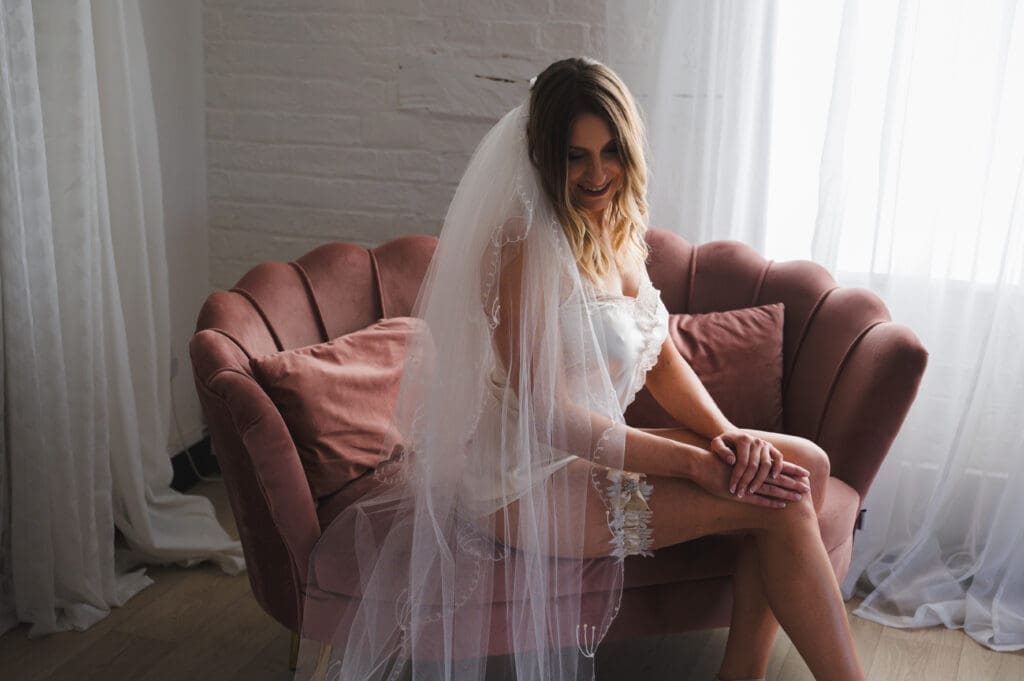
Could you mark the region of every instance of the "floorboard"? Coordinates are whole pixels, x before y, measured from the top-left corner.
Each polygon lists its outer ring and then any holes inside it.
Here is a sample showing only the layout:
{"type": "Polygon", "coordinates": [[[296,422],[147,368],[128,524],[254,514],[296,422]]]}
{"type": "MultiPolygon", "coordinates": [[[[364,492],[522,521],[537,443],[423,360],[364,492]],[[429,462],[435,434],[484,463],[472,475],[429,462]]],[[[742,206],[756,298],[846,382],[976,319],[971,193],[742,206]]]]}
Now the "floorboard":
{"type": "MultiPolygon", "coordinates": [[[[5,681],[246,681],[289,681],[292,677],[287,668],[290,634],[264,613],[252,597],[246,575],[226,576],[211,564],[191,568],[153,567],[147,571],[155,583],[86,632],[68,632],[30,641],[24,625],[0,637],[0,677],[5,681]]],[[[850,615],[851,628],[859,657],[870,681],[1024,681],[1024,652],[998,653],[981,646],[960,631],[937,627],[921,630],[893,629],[850,615]]],[[[667,680],[676,681],[709,681],[715,677],[725,646],[726,628],[603,645],[598,654],[597,681],[667,680]]],[[[768,681],[805,681],[813,678],[786,633],[781,632],[774,645],[767,675],[768,681]]],[[[237,537],[222,484],[203,482],[192,491],[210,498],[228,532],[237,537]]],[[[847,611],[857,608],[858,598],[847,604],[847,611]]]]}

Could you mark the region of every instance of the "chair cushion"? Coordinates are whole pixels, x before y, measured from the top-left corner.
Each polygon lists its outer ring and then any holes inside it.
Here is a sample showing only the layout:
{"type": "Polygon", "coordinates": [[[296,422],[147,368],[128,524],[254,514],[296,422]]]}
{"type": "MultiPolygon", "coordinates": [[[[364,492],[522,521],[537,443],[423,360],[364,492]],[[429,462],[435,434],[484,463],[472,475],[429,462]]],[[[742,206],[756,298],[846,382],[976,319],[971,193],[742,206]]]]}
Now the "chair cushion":
{"type": "MultiPolygon", "coordinates": [[[[782,390],[784,306],[781,302],[762,306],[720,312],[670,315],[669,333],[679,351],[691,366],[726,417],[736,426],[778,432],[783,430],[782,390]]],[[[665,411],[645,387],[626,411],[626,422],[636,427],[677,427],[682,425],[665,411]]]]}
{"type": "Polygon", "coordinates": [[[377,465],[382,459],[380,450],[389,426],[400,383],[406,341],[422,322],[408,316],[382,320],[365,328],[327,342],[253,358],[250,363],[255,378],[278,408],[293,438],[314,498],[318,499],[333,494],[377,465]]]}

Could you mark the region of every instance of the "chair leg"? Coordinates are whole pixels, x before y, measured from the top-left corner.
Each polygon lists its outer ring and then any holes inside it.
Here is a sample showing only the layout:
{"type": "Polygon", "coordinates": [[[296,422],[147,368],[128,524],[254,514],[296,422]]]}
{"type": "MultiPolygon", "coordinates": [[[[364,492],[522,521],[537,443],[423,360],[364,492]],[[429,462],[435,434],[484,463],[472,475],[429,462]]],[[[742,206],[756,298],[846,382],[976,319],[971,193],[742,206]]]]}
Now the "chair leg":
{"type": "Polygon", "coordinates": [[[293,672],[296,671],[298,657],[300,646],[300,638],[299,634],[295,632],[291,632],[291,638],[289,658],[289,671],[293,672]]]}
{"type": "Polygon", "coordinates": [[[321,643],[315,670],[313,676],[313,681],[325,681],[329,665],[332,648],[331,644],[321,643]]]}

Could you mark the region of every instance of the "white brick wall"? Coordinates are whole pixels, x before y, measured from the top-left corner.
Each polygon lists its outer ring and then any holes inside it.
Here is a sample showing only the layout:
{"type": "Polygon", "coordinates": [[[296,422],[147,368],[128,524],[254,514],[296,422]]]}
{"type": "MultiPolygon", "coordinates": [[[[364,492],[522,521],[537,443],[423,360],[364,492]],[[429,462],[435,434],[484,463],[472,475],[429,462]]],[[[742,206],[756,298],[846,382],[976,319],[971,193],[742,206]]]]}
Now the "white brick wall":
{"type": "Polygon", "coordinates": [[[527,80],[556,59],[583,54],[604,58],[604,1],[596,0],[204,0],[204,18],[211,285],[226,289],[251,266],[265,260],[290,260],[326,241],[343,240],[372,246],[403,234],[438,233],[454,189],[473,149],[490,126],[527,93],[527,80]]]}

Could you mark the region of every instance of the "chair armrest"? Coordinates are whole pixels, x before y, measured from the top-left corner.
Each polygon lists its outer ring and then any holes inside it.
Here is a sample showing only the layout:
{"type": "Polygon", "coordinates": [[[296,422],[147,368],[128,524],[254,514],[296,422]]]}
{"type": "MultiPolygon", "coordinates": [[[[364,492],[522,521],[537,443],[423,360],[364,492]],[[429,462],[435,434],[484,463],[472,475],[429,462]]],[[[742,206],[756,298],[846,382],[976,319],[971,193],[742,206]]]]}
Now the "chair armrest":
{"type": "Polygon", "coordinates": [[[195,333],[190,344],[196,385],[246,556],[250,583],[257,598],[267,612],[294,631],[298,631],[302,616],[297,609],[302,601],[301,593],[307,578],[309,554],[321,534],[314,501],[292,438],[276,407],[248,371],[247,358],[227,336],[213,328],[195,333]]]}
{"type": "Polygon", "coordinates": [[[916,396],[927,363],[928,353],[915,334],[905,326],[890,322],[883,322],[871,328],[852,351],[839,371],[830,399],[822,416],[817,443],[828,452],[835,452],[835,474],[860,493],[863,499],[902,425],[916,396]]]}
{"type": "Polygon", "coordinates": [[[876,295],[865,289],[844,287],[830,290],[810,318],[797,351],[790,377],[784,389],[786,431],[812,439],[830,455],[833,475],[848,484],[864,498],[915,397],[927,363],[928,353],[914,333],[907,327],[891,322],[885,305],[876,295]]]}

